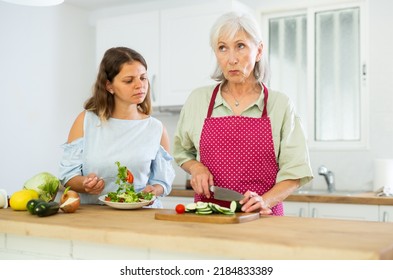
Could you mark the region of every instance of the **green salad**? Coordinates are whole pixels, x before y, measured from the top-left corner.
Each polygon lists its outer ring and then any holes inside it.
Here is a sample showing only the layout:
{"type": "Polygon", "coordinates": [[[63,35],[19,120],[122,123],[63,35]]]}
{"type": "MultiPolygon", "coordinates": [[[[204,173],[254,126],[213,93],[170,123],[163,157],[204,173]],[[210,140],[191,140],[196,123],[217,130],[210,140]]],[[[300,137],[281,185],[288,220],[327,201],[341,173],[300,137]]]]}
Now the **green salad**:
{"type": "Polygon", "coordinates": [[[114,163],[118,166],[118,172],[115,183],[118,187],[117,192],[110,192],[106,195],[105,199],[106,201],[117,202],[132,203],[139,202],[142,200],[150,200],[153,198],[153,194],[151,193],[142,192],[136,193],[134,187],[133,181],[134,177],[130,170],[126,166],[122,166],[119,161],[114,163]]]}

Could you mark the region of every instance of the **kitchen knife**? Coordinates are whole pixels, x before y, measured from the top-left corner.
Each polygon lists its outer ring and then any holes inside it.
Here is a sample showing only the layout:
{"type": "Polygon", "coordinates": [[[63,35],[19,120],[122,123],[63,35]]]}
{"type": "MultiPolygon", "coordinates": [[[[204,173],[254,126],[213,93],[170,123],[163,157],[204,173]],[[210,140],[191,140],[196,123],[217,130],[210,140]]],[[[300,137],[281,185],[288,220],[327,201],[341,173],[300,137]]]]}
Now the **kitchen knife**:
{"type": "Polygon", "coordinates": [[[214,194],[214,198],[218,200],[229,201],[238,201],[244,198],[244,196],[240,193],[233,190],[228,189],[215,186],[211,186],[210,189],[214,194]]]}

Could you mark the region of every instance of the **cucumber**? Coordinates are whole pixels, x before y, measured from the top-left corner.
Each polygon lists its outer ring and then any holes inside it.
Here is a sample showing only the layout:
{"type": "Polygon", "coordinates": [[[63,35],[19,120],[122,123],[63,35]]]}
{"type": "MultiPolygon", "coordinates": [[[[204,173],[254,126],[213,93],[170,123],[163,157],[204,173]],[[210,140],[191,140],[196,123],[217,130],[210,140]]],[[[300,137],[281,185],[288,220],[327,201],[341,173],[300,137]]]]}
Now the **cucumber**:
{"type": "Polygon", "coordinates": [[[242,209],[242,205],[238,202],[240,201],[232,201],[230,205],[230,210],[233,212],[242,212],[241,207],[242,209]]]}
{"type": "Polygon", "coordinates": [[[220,208],[220,206],[214,203],[211,203],[210,207],[214,213],[220,213],[218,209],[219,206],[220,208]]]}
{"type": "Polygon", "coordinates": [[[52,201],[53,202],[41,202],[37,204],[34,210],[35,210],[36,215],[40,217],[44,217],[56,214],[59,210],[60,208],[60,204],[56,202],[52,201]]]}
{"type": "Polygon", "coordinates": [[[29,213],[33,215],[35,215],[36,214],[35,209],[38,204],[42,202],[46,202],[42,199],[32,199],[28,201],[26,207],[29,213]]]}
{"type": "Polygon", "coordinates": [[[186,205],[186,212],[195,212],[196,208],[196,203],[190,203],[186,205]]]}
{"type": "Polygon", "coordinates": [[[219,206],[219,208],[217,210],[221,213],[227,215],[232,215],[236,213],[234,212],[229,208],[220,206],[219,206]]]}
{"type": "Polygon", "coordinates": [[[209,215],[213,213],[214,212],[210,210],[208,211],[196,211],[195,213],[199,215],[209,215]]]}
{"type": "Polygon", "coordinates": [[[209,207],[209,204],[205,202],[201,202],[199,200],[196,204],[196,210],[201,209],[203,209],[209,207]]]}
{"type": "Polygon", "coordinates": [[[220,205],[210,202],[203,202],[199,201],[195,203],[186,204],[186,212],[188,213],[192,212],[199,215],[209,215],[215,213],[227,215],[232,215],[236,213],[229,208],[225,207],[221,207],[220,205]]]}

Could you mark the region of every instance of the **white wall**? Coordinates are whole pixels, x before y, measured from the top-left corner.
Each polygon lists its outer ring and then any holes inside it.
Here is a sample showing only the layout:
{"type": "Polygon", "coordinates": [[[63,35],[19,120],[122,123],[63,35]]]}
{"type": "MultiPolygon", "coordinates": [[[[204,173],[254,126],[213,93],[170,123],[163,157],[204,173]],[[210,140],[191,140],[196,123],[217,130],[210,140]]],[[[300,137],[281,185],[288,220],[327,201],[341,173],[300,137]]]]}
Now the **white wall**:
{"type": "Polygon", "coordinates": [[[60,145],[66,141],[69,129],[78,112],[80,112],[84,101],[90,93],[90,89],[95,77],[94,60],[94,28],[89,25],[87,12],[65,5],[41,8],[33,7],[26,7],[0,2],[0,105],[0,188],[6,189],[9,194],[22,188],[25,181],[37,173],[45,171],[58,175],[58,165],[61,154],[60,145]]]}
{"type": "MultiPolygon", "coordinates": [[[[1,84],[0,99],[0,188],[4,188],[10,193],[20,189],[25,181],[38,172],[48,171],[58,175],[58,164],[61,154],[60,145],[66,140],[70,126],[89,94],[96,75],[94,36],[93,27],[89,25],[87,12],[64,4],[58,7],[46,8],[28,8],[0,2],[0,80],[1,84]]],[[[315,175],[314,186],[321,189],[326,185],[322,177],[317,175],[317,169],[320,164],[324,164],[336,173],[337,189],[372,189],[373,158],[393,158],[393,57],[391,53],[393,46],[393,38],[390,28],[393,24],[393,5],[390,0],[368,0],[369,36],[368,41],[369,55],[369,102],[370,144],[369,149],[361,151],[310,151],[311,161],[315,175]]],[[[178,115],[157,115],[167,127],[172,139],[178,115]]],[[[278,1],[281,7],[285,7],[289,0],[273,1],[257,1],[272,10],[278,1]]],[[[182,184],[186,181],[185,173],[176,167],[178,174],[174,184],[182,184]]]]}

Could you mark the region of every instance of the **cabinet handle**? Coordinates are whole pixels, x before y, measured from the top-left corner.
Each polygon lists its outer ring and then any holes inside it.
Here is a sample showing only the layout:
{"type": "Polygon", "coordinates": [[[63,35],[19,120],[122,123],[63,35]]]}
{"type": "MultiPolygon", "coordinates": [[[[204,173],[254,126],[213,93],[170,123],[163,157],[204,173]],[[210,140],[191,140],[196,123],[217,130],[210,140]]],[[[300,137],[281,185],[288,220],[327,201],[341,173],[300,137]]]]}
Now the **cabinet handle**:
{"type": "Polygon", "coordinates": [[[299,217],[303,217],[304,213],[304,208],[300,208],[299,211],[299,217]]]}
{"type": "Polygon", "coordinates": [[[156,76],[155,73],[152,77],[151,88],[151,97],[153,102],[156,102],[155,85],[156,87],[156,76]]]}
{"type": "Polygon", "coordinates": [[[317,217],[317,210],[318,209],[314,208],[312,210],[312,217],[315,218],[317,217]]]}
{"type": "Polygon", "coordinates": [[[383,213],[383,217],[382,221],[384,222],[388,222],[389,220],[389,215],[387,211],[384,211],[383,213]]]}

